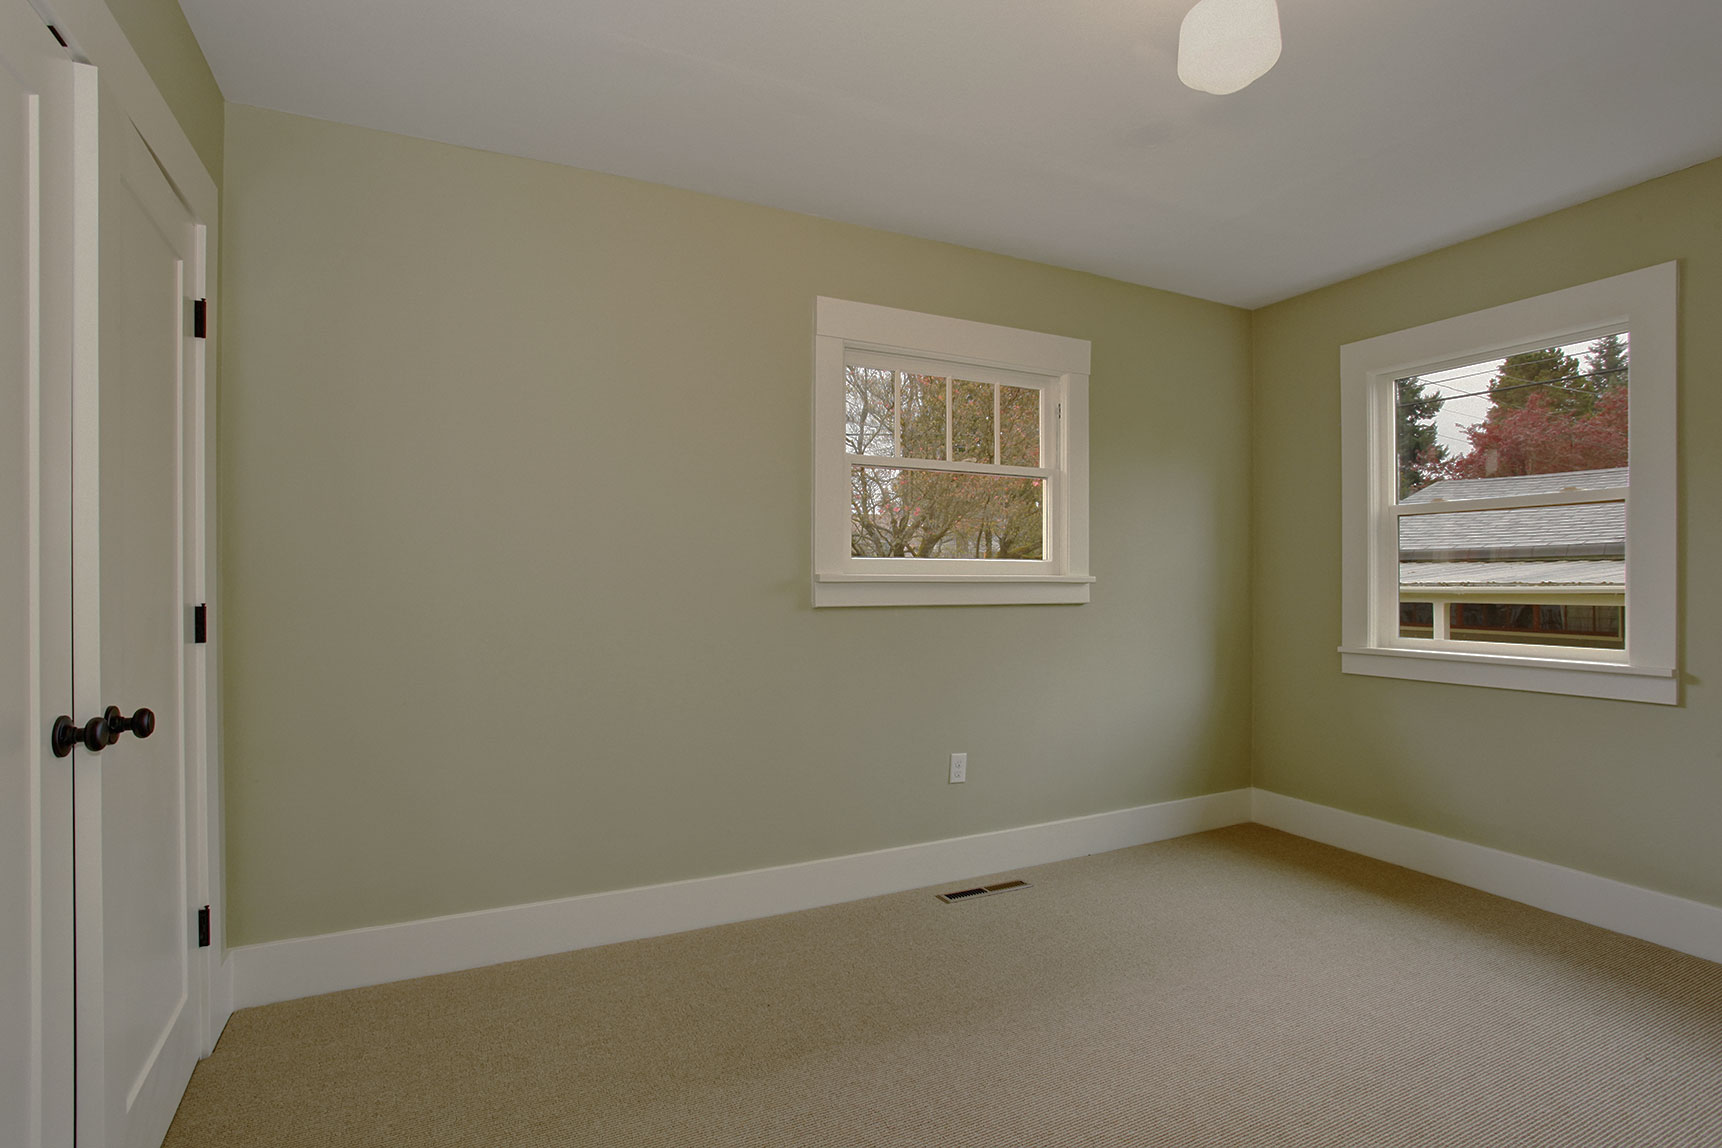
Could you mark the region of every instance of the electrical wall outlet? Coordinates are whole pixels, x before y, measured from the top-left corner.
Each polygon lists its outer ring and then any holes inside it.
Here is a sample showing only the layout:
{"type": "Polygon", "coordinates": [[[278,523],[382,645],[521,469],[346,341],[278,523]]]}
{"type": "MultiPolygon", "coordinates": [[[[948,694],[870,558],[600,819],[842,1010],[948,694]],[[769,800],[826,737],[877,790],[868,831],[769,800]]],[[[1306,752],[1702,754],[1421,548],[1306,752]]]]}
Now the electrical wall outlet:
{"type": "Polygon", "coordinates": [[[949,783],[954,784],[966,782],[967,753],[952,753],[950,759],[949,783]]]}

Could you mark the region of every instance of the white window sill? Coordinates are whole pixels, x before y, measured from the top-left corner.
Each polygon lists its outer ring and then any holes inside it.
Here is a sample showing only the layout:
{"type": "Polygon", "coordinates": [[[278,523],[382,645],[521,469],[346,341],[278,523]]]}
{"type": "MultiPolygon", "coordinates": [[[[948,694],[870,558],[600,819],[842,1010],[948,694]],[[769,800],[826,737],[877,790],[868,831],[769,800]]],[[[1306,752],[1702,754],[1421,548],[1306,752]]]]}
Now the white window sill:
{"type": "Polygon", "coordinates": [[[1090,601],[1090,586],[1096,579],[1085,575],[877,575],[815,574],[812,588],[813,606],[830,607],[1045,604],[1082,604],[1090,601]]]}
{"type": "Polygon", "coordinates": [[[1679,703],[1679,685],[1674,668],[1549,658],[1450,651],[1340,647],[1342,673],[1364,675],[1672,705],[1679,703]]]}

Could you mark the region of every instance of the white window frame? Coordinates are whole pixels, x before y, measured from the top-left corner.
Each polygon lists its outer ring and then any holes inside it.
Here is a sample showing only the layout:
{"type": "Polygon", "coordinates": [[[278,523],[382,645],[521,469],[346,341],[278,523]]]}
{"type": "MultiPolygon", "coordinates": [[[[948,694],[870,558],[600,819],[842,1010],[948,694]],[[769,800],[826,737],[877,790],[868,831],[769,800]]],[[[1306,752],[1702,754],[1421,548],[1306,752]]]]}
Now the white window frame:
{"type": "MultiPolygon", "coordinates": [[[[1678,267],[1672,262],[1346,345],[1341,348],[1342,452],[1342,671],[1346,673],[1677,705],[1676,399],[1678,267]],[[1627,505],[1626,650],[1614,651],[1526,644],[1399,638],[1398,518],[1409,509],[1396,506],[1394,380],[1545,347],[1571,344],[1607,331],[1631,332],[1630,491],[1610,495],[1627,505]]],[[[1524,499],[1467,500],[1465,509],[1492,509],[1524,499]]],[[[1563,500],[1560,496],[1536,496],[1537,505],[1563,500]]],[[[1571,496],[1581,501],[1609,491],[1571,496]]]]}
{"type": "MultiPolygon", "coordinates": [[[[1088,387],[1091,347],[1089,341],[819,296],[816,300],[813,442],[813,606],[820,607],[1028,604],[1088,603],[1093,580],[1088,571],[1088,387]],[[905,558],[858,558],[851,555],[850,457],[845,450],[845,365],[851,359],[874,361],[894,358],[937,362],[955,373],[967,368],[975,381],[1037,386],[1042,389],[1042,468],[1015,468],[947,462],[931,463],[931,469],[1030,474],[1043,480],[1047,529],[1042,559],[1034,561],[944,560],[905,558]]],[[[895,459],[870,457],[866,461],[889,467],[895,459]]]]}

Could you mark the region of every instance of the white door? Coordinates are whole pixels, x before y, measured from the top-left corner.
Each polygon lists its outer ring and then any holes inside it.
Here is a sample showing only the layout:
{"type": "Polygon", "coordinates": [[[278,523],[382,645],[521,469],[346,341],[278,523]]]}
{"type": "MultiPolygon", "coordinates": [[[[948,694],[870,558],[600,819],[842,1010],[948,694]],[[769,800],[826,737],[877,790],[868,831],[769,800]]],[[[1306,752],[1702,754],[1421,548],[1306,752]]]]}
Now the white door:
{"type": "Polygon", "coordinates": [[[25,0],[0,0],[0,1145],[36,1148],[70,1143],[72,1134],[72,978],[71,775],[66,763],[50,753],[48,731],[54,716],[71,709],[70,584],[70,409],[73,63],[25,0]]]}
{"type": "MultiPolygon", "coordinates": [[[[191,634],[186,558],[196,536],[196,507],[188,498],[199,362],[191,325],[191,298],[200,289],[195,224],[119,105],[102,85],[97,117],[99,314],[96,361],[73,364],[73,696],[77,720],[115,711],[129,728],[99,752],[84,747],[73,753],[77,1017],[77,1142],[81,1148],[157,1148],[165,1133],[200,1051],[204,968],[197,956],[198,808],[192,769],[197,706],[187,683],[191,634]]],[[[90,327],[85,309],[77,321],[87,336],[90,327]]]]}

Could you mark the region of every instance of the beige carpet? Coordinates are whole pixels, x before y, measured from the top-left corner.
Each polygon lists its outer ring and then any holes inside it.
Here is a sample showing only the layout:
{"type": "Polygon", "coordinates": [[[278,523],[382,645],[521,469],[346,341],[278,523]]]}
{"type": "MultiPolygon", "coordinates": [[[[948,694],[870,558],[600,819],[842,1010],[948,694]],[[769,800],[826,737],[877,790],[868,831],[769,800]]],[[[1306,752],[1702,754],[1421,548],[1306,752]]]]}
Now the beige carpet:
{"type": "Polygon", "coordinates": [[[253,1009],[235,1014],[214,1056],[199,1067],[167,1141],[170,1148],[265,1145],[1024,1146],[1644,1146],[1722,1146],[1722,966],[1252,825],[1023,871],[1033,888],[947,906],[927,891],[253,1009]]]}

